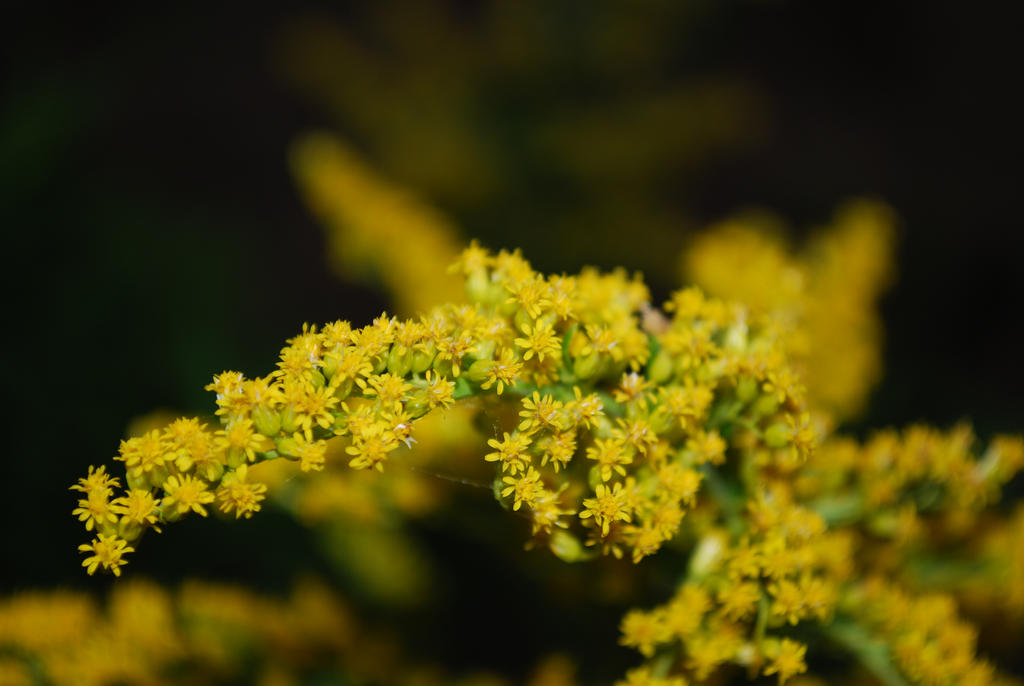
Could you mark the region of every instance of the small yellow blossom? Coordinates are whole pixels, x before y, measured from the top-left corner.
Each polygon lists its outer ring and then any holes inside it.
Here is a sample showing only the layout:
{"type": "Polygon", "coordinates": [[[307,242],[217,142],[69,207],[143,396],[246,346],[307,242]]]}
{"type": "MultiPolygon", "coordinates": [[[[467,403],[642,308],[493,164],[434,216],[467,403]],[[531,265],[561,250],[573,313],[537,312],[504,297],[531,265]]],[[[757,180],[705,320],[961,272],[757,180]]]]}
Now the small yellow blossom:
{"type": "Polygon", "coordinates": [[[583,520],[593,517],[603,536],[608,536],[611,524],[618,521],[631,522],[631,513],[626,503],[626,498],[628,494],[624,491],[621,483],[615,483],[612,488],[600,483],[595,489],[596,497],[584,499],[583,504],[585,509],[579,513],[579,517],[583,520]]]}
{"type": "Polygon", "coordinates": [[[772,662],[766,666],[763,673],[767,676],[774,674],[778,674],[778,682],[780,686],[793,676],[806,672],[807,668],[804,659],[806,651],[806,645],[784,637],[779,643],[777,649],[772,657],[772,662]]]}
{"type": "Polygon", "coordinates": [[[525,324],[522,328],[524,336],[514,340],[515,345],[523,349],[523,360],[529,360],[536,355],[538,361],[544,361],[546,357],[551,357],[559,354],[561,347],[561,343],[551,324],[543,321],[539,321],[534,324],[525,324]]]}
{"type": "Polygon", "coordinates": [[[438,407],[446,408],[450,406],[454,403],[453,393],[455,384],[431,370],[426,371],[427,393],[427,397],[429,405],[431,409],[438,407]]]}
{"type": "Polygon", "coordinates": [[[627,613],[623,619],[620,628],[622,635],[619,642],[622,645],[636,649],[647,658],[652,657],[657,646],[668,641],[672,635],[666,624],[662,615],[659,611],[648,612],[634,610],[627,613]]]}
{"type": "Polygon", "coordinates": [[[219,501],[219,509],[226,513],[235,512],[236,518],[244,517],[249,518],[261,509],[261,502],[265,497],[266,485],[261,483],[249,483],[248,478],[248,466],[243,464],[230,473],[226,474],[216,494],[219,501]]]}
{"type": "Polygon", "coordinates": [[[492,362],[486,369],[486,378],[481,385],[482,389],[487,390],[496,385],[496,394],[501,395],[505,387],[514,385],[522,372],[523,365],[515,357],[514,353],[508,349],[503,349],[498,360],[492,362]]]}
{"type": "Polygon", "coordinates": [[[79,546],[79,551],[85,553],[93,553],[83,561],[82,566],[87,568],[87,572],[91,575],[95,573],[96,569],[100,566],[105,570],[112,572],[116,576],[120,576],[121,572],[120,567],[127,563],[123,555],[134,551],[133,547],[127,545],[126,541],[113,535],[101,534],[89,544],[83,544],[79,546]]]}
{"type": "Polygon", "coordinates": [[[295,433],[289,446],[291,455],[299,460],[300,470],[304,472],[323,470],[324,466],[327,447],[327,442],[323,440],[308,440],[304,433],[295,433]]]}
{"type": "Polygon", "coordinates": [[[166,494],[162,501],[162,507],[166,509],[173,508],[180,516],[192,511],[203,516],[208,516],[204,505],[214,501],[216,495],[208,490],[208,486],[205,481],[189,475],[175,475],[170,477],[163,483],[163,488],[166,494]]]}
{"type": "Polygon", "coordinates": [[[507,486],[502,489],[501,494],[503,498],[514,495],[513,511],[518,511],[524,503],[531,508],[536,504],[538,498],[542,493],[542,486],[540,482],[540,474],[531,465],[526,471],[518,476],[505,476],[502,480],[507,486]]]}
{"type": "Polygon", "coordinates": [[[111,506],[108,489],[90,491],[87,498],[78,500],[78,506],[71,514],[84,522],[87,531],[98,530],[108,523],[116,523],[117,519],[116,510],[111,506]]]}
{"type": "Polygon", "coordinates": [[[125,518],[129,522],[138,526],[155,525],[158,520],[159,514],[158,503],[150,491],[142,489],[131,489],[127,494],[114,500],[112,504],[114,511],[125,518]]]}
{"type": "Polygon", "coordinates": [[[508,471],[513,475],[526,469],[526,464],[530,462],[532,456],[526,451],[531,442],[527,435],[516,432],[510,435],[507,431],[502,440],[490,439],[486,443],[496,451],[484,456],[485,461],[500,463],[502,471],[508,471]]]}
{"type": "Polygon", "coordinates": [[[137,478],[152,471],[156,468],[164,466],[167,456],[167,445],[161,432],[154,430],[142,436],[131,438],[121,443],[119,459],[123,460],[130,474],[137,478]]]}
{"type": "Polygon", "coordinates": [[[518,413],[523,419],[518,428],[521,431],[531,433],[543,429],[556,431],[562,428],[561,415],[563,404],[559,401],[555,400],[549,395],[542,396],[535,390],[532,397],[524,397],[522,401],[523,410],[518,413]]]}
{"type": "Polygon", "coordinates": [[[631,450],[627,449],[622,440],[615,437],[605,439],[595,439],[594,444],[586,449],[586,458],[597,462],[600,478],[604,483],[610,480],[614,472],[622,476],[626,475],[625,467],[633,462],[633,456],[631,450]]]}

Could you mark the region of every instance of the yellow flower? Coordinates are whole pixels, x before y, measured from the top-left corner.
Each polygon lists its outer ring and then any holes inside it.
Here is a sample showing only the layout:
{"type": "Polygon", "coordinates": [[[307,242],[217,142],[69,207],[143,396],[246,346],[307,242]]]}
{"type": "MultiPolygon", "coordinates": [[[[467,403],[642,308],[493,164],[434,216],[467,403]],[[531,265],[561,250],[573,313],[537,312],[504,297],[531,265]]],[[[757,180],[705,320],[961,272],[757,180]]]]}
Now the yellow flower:
{"type": "Polygon", "coordinates": [[[166,494],[162,501],[162,506],[165,510],[169,508],[175,508],[178,515],[183,515],[190,511],[196,512],[202,516],[208,516],[204,505],[213,502],[215,495],[208,490],[207,482],[189,475],[175,475],[167,478],[162,487],[166,494]]]}
{"type": "Polygon", "coordinates": [[[532,508],[536,503],[543,490],[540,481],[540,474],[531,465],[525,472],[518,477],[512,476],[507,476],[502,479],[503,483],[508,484],[501,492],[503,498],[514,494],[513,510],[518,511],[523,504],[532,508]]]}
{"type": "Polygon", "coordinates": [[[87,477],[78,479],[78,483],[70,488],[70,490],[76,490],[88,494],[105,491],[108,495],[113,493],[112,488],[120,486],[119,479],[106,473],[106,467],[102,465],[98,468],[90,465],[88,469],[88,473],[87,477]]]}
{"type": "Polygon", "coordinates": [[[722,608],[722,613],[727,617],[733,620],[739,621],[747,619],[753,616],[757,608],[758,603],[761,597],[761,592],[758,584],[748,581],[737,583],[730,583],[720,588],[718,592],[718,601],[722,608]]]}
{"type": "Polygon", "coordinates": [[[73,516],[77,516],[80,521],[85,521],[86,531],[91,531],[95,528],[99,529],[106,523],[116,523],[117,517],[114,509],[111,505],[107,489],[90,491],[87,498],[78,500],[78,507],[72,512],[73,516]]]}
{"type": "Polygon", "coordinates": [[[768,588],[769,593],[773,596],[771,611],[773,615],[781,618],[793,625],[797,624],[807,613],[807,608],[803,591],[797,584],[787,580],[783,580],[777,583],[771,584],[768,588]]]}
{"type": "Polygon", "coordinates": [[[545,451],[542,458],[542,467],[550,462],[556,474],[568,465],[575,453],[577,445],[575,430],[557,432],[538,441],[538,448],[542,447],[545,451]]]}
{"type": "Polygon", "coordinates": [[[154,525],[158,520],[159,512],[158,503],[150,491],[142,489],[131,489],[127,494],[114,500],[112,504],[114,511],[125,518],[130,523],[141,526],[154,525]]]}
{"type": "Polygon", "coordinates": [[[156,468],[164,466],[167,456],[167,445],[161,432],[156,430],[139,437],[134,437],[121,442],[119,459],[124,461],[129,472],[134,477],[139,477],[150,472],[156,468]]]}
{"type": "Polygon", "coordinates": [[[446,408],[454,403],[454,399],[453,395],[455,384],[432,370],[426,371],[427,393],[427,399],[431,409],[438,407],[446,408]]]}
{"type": "Polygon", "coordinates": [[[625,466],[631,464],[633,460],[632,452],[626,449],[621,439],[613,437],[606,439],[595,439],[594,444],[586,449],[586,458],[597,462],[600,479],[605,482],[609,481],[612,477],[613,471],[622,476],[626,476],[625,466]]]}
{"type": "Polygon", "coordinates": [[[100,566],[105,570],[112,572],[116,576],[120,576],[120,567],[127,563],[123,558],[126,553],[134,552],[134,548],[127,545],[126,541],[114,535],[101,534],[89,544],[83,544],[78,547],[79,551],[84,553],[91,552],[92,556],[88,557],[82,562],[82,566],[87,568],[87,572],[91,575],[95,573],[96,569],[100,566]]]}
{"type": "Polygon", "coordinates": [[[518,415],[524,419],[519,425],[518,430],[530,433],[546,428],[557,432],[561,427],[561,412],[564,405],[559,401],[555,400],[549,395],[541,396],[538,391],[534,391],[532,397],[524,397],[522,401],[523,410],[518,415]]]}
{"type": "Polygon", "coordinates": [[[665,624],[663,614],[657,611],[649,612],[633,610],[626,614],[621,623],[620,628],[622,635],[619,642],[622,645],[635,648],[646,657],[651,657],[654,653],[656,646],[667,641],[671,638],[671,633],[665,624]]]}
{"type": "Polygon", "coordinates": [[[346,453],[353,456],[348,465],[357,469],[375,468],[378,472],[383,470],[383,464],[389,453],[397,449],[401,445],[386,423],[379,421],[374,421],[363,427],[358,432],[353,434],[353,443],[346,448],[346,453]]]}
{"type": "Polygon", "coordinates": [[[532,325],[528,323],[522,326],[522,330],[525,336],[514,339],[515,344],[524,350],[523,359],[529,360],[536,355],[538,361],[544,361],[545,357],[557,356],[561,348],[561,342],[550,323],[541,320],[532,325]]]}
{"type": "Polygon", "coordinates": [[[306,472],[323,470],[324,466],[327,447],[327,442],[323,440],[308,440],[302,432],[293,435],[291,442],[287,444],[292,457],[298,458],[301,471],[306,472]]]}
{"type": "Polygon", "coordinates": [[[613,488],[609,488],[604,484],[598,484],[595,490],[596,497],[584,499],[583,504],[585,509],[579,513],[579,517],[582,521],[593,516],[595,523],[600,527],[603,537],[608,535],[611,524],[617,521],[631,522],[631,513],[626,503],[627,493],[623,490],[622,483],[615,483],[613,488]]]}
{"type": "Polygon", "coordinates": [[[500,462],[502,471],[508,471],[513,475],[520,471],[525,470],[526,466],[531,460],[531,456],[526,451],[531,441],[527,435],[516,432],[512,434],[505,432],[503,440],[491,439],[487,441],[488,445],[497,451],[485,455],[485,461],[492,462],[500,462]]]}
{"type": "Polygon", "coordinates": [[[522,371],[522,363],[516,359],[514,353],[509,349],[503,349],[498,360],[492,362],[485,371],[486,379],[481,385],[482,389],[487,390],[497,384],[497,394],[501,395],[505,387],[514,385],[522,371]]]}
{"type": "Polygon", "coordinates": [[[247,465],[243,464],[233,471],[226,474],[217,492],[217,497],[220,502],[219,509],[227,514],[234,510],[237,518],[243,517],[250,518],[254,512],[258,512],[261,508],[260,502],[264,499],[267,488],[265,484],[248,482],[247,465]]]}
{"type": "Polygon", "coordinates": [[[771,663],[764,669],[764,675],[768,676],[774,674],[778,674],[778,682],[780,686],[793,676],[806,672],[807,668],[805,661],[806,645],[784,637],[779,643],[771,663]]]}
{"type": "Polygon", "coordinates": [[[252,420],[248,419],[235,419],[227,424],[224,429],[217,432],[217,444],[220,449],[227,451],[229,458],[229,464],[234,464],[231,460],[233,456],[240,461],[243,456],[250,461],[255,461],[255,451],[262,446],[263,437],[255,432],[252,420]]]}

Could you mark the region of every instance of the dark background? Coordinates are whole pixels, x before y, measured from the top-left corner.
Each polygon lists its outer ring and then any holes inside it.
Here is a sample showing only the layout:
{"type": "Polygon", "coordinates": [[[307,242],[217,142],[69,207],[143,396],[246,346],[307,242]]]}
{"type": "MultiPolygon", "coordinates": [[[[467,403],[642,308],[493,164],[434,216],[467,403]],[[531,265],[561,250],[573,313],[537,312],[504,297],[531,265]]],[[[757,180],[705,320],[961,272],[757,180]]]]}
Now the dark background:
{"type": "MultiPolygon", "coordinates": [[[[4,84],[0,100],[0,216],[5,238],[7,447],[0,476],[0,519],[5,523],[0,589],[107,583],[84,577],[75,548],[83,538],[67,488],[92,463],[109,462],[130,418],[162,406],[182,412],[209,412],[212,401],[201,388],[222,368],[265,374],[282,343],[305,322],[346,318],[361,324],[388,305],[378,293],[337,279],[327,268],[322,232],[299,198],[287,168],[286,149],[299,133],[317,128],[341,131],[360,143],[359,136],[281,75],[274,58],[281,27],[297,17],[328,20],[370,36],[361,6],[299,2],[274,10],[245,5],[100,8],[94,5],[16,4],[0,21],[4,84]]],[[[1018,36],[999,5],[870,2],[838,3],[765,1],[701,4],[657,68],[662,83],[699,77],[740,79],[758,94],[757,135],[730,149],[702,157],[677,176],[661,174],[661,199],[685,198],[687,230],[751,205],[771,208],[800,229],[824,223],[844,199],[862,194],[885,199],[900,216],[899,280],[884,299],[886,375],[857,431],[921,420],[941,426],[969,417],[982,435],[1021,430],[1022,253],[1018,36]]],[[[138,572],[168,580],[203,574],[278,586],[297,570],[321,565],[313,548],[287,519],[269,514],[259,523],[181,529],[137,555],[138,572]]],[[[542,164],[519,164],[493,214],[467,211],[442,196],[431,198],[470,235],[495,248],[521,246],[538,269],[572,271],[585,262],[616,263],[584,248],[549,250],[554,217],[588,201],[568,180],[546,172],[542,164]],[[503,204],[533,207],[529,223],[510,227],[503,204]]],[[[545,40],[562,46],[544,88],[493,92],[511,103],[506,130],[511,139],[550,104],[602,102],[602,85],[574,55],[572,39],[589,3],[567,4],[545,40]]],[[[482,5],[464,1],[445,5],[456,26],[472,35],[482,5]]],[[[653,257],[643,265],[659,298],[676,285],[653,257]]],[[[619,75],[620,83],[639,83],[652,75],[641,69],[619,75]]],[[[644,245],[643,226],[621,226],[620,231],[644,245]]]]}

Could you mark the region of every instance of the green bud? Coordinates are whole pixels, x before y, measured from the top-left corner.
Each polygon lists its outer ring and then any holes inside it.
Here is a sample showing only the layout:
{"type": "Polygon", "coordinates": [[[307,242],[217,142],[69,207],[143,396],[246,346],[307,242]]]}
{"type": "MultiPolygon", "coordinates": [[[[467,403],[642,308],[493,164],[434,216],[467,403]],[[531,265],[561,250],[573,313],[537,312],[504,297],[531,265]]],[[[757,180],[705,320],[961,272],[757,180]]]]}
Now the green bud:
{"type": "Polygon", "coordinates": [[[434,361],[436,354],[436,344],[432,341],[427,344],[427,351],[416,349],[413,353],[411,365],[411,371],[417,374],[421,374],[430,369],[434,361]]]}
{"type": "Polygon", "coordinates": [[[309,380],[315,389],[319,389],[323,387],[326,382],[324,375],[318,370],[313,369],[309,376],[309,380]]]}
{"type": "Polygon", "coordinates": [[[600,355],[596,352],[592,352],[585,356],[576,358],[573,363],[573,372],[576,378],[582,380],[588,379],[594,376],[598,371],[601,366],[602,361],[600,355]]]}
{"type": "Polygon", "coordinates": [[[276,449],[282,457],[291,457],[295,455],[297,446],[296,442],[291,436],[279,437],[275,442],[276,449]]]}
{"type": "Polygon", "coordinates": [[[288,405],[279,413],[280,419],[280,428],[284,433],[289,434],[295,433],[301,428],[297,420],[295,409],[293,405],[288,405]]]}
{"type": "Polygon", "coordinates": [[[899,525],[899,518],[897,513],[890,509],[877,512],[867,520],[867,526],[870,532],[881,537],[887,538],[891,538],[895,536],[899,525]]]}
{"type": "Polygon", "coordinates": [[[736,398],[745,404],[754,400],[758,393],[758,382],[752,377],[743,377],[736,386],[736,398]]]}
{"type": "Polygon", "coordinates": [[[518,331],[524,331],[527,326],[533,327],[535,323],[534,319],[525,309],[519,309],[515,312],[514,319],[514,325],[518,331]]]}
{"type": "Polygon", "coordinates": [[[764,433],[764,441],[769,447],[776,448],[782,448],[789,444],[792,437],[792,430],[786,423],[773,423],[764,433]]]}
{"type": "Polygon", "coordinates": [[[203,465],[201,473],[199,475],[211,482],[219,482],[223,475],[225,468],[223,464],[219,462],[209,462],[203,465]]]}
{"type": "Polygon", "coordinates": [[[773,415],[778,410],[779,404],[777,397],[774,393],[760,395],[753,404],[752,408],[755,415],[762,417],[773,415]]]}
{"type": "Polygon", "coordinates": [[[478,343],[474,357],[477,359],[493,359],[497,344],[495,341],[489,340],[485,340],[478,343]]]}
{"type": "Polygon", "coordinates": [[[405,402],[404,409],[409,414],[412,419],[416,419],[425,415],[429,412],[430,408],[427,391],[424,389],[417,389],[411,396],[409,400],[405,402]]]}
{"type": "Polygon", "coordinates": [[[650,381],[656,384],[662,384],[672,377],[674,364],[671,355],[662,348],[648,366],[647,376],[650,381]]]}
{"type": "Polygon", "coordinates": [[[405,377],[411,369],[413,358],[412,352],[404,345],[396,344],[392,346],[388,356],[387,365],[388,372],[396,376],[405,377]]]}
{"type": "Polygon", "coordinates": [[[118,525],[118,535],[130,543],[136,540],[140,537],[144,530],[142,526],[136,523],[130,521],[126,518],[122,518],[118,525]]]}
{"type": "Polygon", "coordinates": [[[549,546],[551,551],[560,559],[565,562],[578,562],[590,559],[588,552],[576,537],[569,533],[563,530],[557,530],[550,536],[549,546]]]}
{"type": "Polygon", "coordinates": [[[432,367],[440,375],[450,379],[455,376],[453,372],[454,370],[453,366],[450,360],[439,358],[441,357],[435,357],[432,367]]]}
{"type": "Polygon", "coordinates": [[[490,372],[497,364],[494,360],[485,359],[474,362],[464,374],[469,380],[479,384],[487,379],[490,372]]]}
{"type": "Polygon", "coordinates": [[[252,417],[253,423],[259,433],[269,437],[277,435],[281,429],[281,417],[279,413],[262,406],[258,406],[252,413],[252,417]]]}
{"type": "Polygon", "coordinates": [[[340,400],[345,400],[351,393],[354,384],[352,379],[347,379],[338,385],[333,395],[340,400]]]}
{"type": "Polygon", "coordinates": [[[160,488],[169,476],[169,470],[164,466],[157,466],[147,473],[146,478],[149,484],[144,488],[160,488]]]}
{"type": "Polygon", "coordinates": [[[490,285],[486,269],[477,269],[467,277],[465,285],[466,295],[470,302],[475,303],[487,304],[491,295],[489,287],[490,285]]]}
{"type": "Polygon", "coordinates": [[[150,488],[148,480],[143,474],[137,474],[132,470],[128,470],[126,474],[126,483],[129,489],[141,489],[145,490],[150,488]]]}
{"type": "Polygon", "coordinates": [[[236,448],[230,448],[226,453],[226,462],[228,467],[234,469],[245,463],[247,459],[246,453],[242,449],[236,448]]]}

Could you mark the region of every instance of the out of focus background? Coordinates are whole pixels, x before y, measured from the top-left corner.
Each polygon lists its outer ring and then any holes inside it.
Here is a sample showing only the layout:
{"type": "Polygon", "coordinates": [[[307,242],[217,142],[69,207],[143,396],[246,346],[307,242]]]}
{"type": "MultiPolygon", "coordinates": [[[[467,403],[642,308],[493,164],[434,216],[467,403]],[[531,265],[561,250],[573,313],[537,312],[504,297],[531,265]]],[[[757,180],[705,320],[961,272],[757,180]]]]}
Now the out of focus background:
{"type": "MultiPolygon", "coordinates": [[[[419,296],[447,292],[436,258],[475,238],[492,249],[517,248],[541,271],[572,272],[587,264],[642,271],[659,303],[685,281],[684,252],[722,220],[743,216],[764,227],[794,254],[851,199],[866,199],[892,208],[894,269],[881,292],[881,377],[843,427],[853,434],[922,420],[942,427],[970,418],[981,437],[1024,428],[1021,302],[1024,290],[1019,161],[1021,144],[1014,25],[1000,10],[952,3],[687,2],[386,2],[110,7],[16,3],[0,23],[4,80],[0,100],[0,221],[5,237],[7,448],[0,470],[0,519],[5,523],[0,590],[69,586],[100,590],[110,582],[84,576],[76,549],[82,535],[68,487],[89,465],[109,461],[132,421],[153,411],[210,414],[213,399],[202,387],[224,368],[264,375],[301,323],[346,319],[363,324],[383,310],[411,313],[419,296]]],[[[325,555],[308,528],[273,508],[257,522],[185,523],[137,553],[130,572],[171,584],[194,575],[279,593],[301,573],[315,573],[378,612],[400,612],[325,555]]],[[[450,600],[452,631],[502,612],[513,626],[529,623],[523,603],[552,572],[539,561],[532,575],[511,580],[502,557],[477,552],[474,535],[427,520],[413,525],[422,550],[435,557],[431,597],[450,600]]],[[[532,659],[542,659],[547,632],[569,628],[581,643],[614,644],[618,608],[609,604],[606,637],[583,620],[518,638],[532,659]]],[[[505,651],[481,640],[443,648],[466,669],[519,669],[505,651]]],[[[488,526],[515,528],[498,513],[488,526]]],[[[427,624],[437,616],[401,610],[427,624]]]]}

